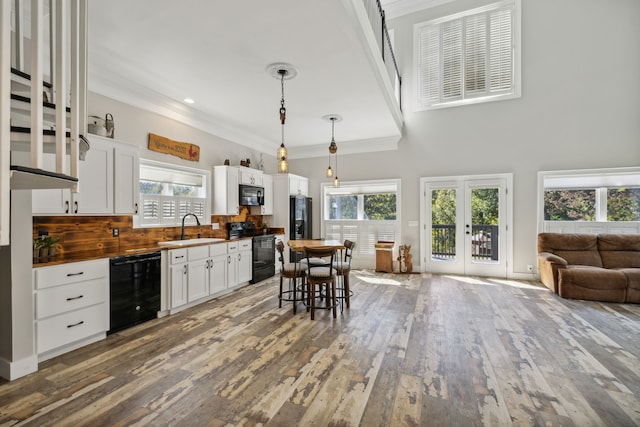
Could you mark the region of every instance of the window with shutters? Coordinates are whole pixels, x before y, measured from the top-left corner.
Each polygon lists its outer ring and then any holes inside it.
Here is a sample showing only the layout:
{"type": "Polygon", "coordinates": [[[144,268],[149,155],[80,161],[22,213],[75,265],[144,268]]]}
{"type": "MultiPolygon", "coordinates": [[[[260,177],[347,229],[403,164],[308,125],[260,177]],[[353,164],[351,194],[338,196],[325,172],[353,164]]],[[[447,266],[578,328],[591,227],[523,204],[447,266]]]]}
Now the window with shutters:
{"type": "MultiPolygon", "coordinates": [[[[139,189],[142,209],[140,219],[141,225],[180,225],[183,217],[188,213],[192,213],[197,216],[201,224],[210,224],[210,210],[207,203],[208,185],[211,174],[207,171],[145,160],[141,160],[139,189]]],[[[185,220],[185,224],[196,224],[195,218],[190,216],[185,220]]]]}
{"type": "Polygon", "coordinates": [[[520,97],[520,0],[507,0],[468,11],[418,24],[414,28],[415,39],[416,87],[416,109],[421,110],[520,97]]]}

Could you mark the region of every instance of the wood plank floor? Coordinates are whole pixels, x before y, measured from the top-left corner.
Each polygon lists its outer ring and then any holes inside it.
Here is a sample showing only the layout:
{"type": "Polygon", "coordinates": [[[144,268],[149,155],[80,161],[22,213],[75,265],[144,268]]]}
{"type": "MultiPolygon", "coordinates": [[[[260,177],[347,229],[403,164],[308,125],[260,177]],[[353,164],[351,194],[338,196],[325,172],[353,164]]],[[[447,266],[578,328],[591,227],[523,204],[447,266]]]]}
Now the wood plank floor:
{"type": "Polygon", "coordinates": [[[313,322],[302,306],[294,316],[289,303],[279,310],[275,277],[180,313],[113,334],[105,340],[42,363],[39,372],[12,382],[0,382],[0,426],[24,425],[101,426],[256,426],[512,426],[621,426],[640,425],[640,306],[564,300],[534,282],[431,275],[393,275],[360,270],[352,272],[353,305],[335,320],[328,311],[319,312],[313,322]]]}

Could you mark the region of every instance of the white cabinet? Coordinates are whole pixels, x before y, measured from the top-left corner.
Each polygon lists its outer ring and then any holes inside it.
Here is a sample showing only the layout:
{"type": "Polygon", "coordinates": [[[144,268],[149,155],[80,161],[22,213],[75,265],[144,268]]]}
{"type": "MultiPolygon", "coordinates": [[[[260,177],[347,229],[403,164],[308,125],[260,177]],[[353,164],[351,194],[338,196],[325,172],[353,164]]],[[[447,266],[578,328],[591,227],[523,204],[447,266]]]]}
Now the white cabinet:
{"type": "Polygon", "coordinates": [[[188,261],[187,273],[188,277],[187,286],[187,301],[192,302],[209,295],[209,246],[202,245],[204,246],[187,247],[188,261]]]}
{"type": "Polygon", "coordinates": [[[170,299],[169,303],[171,308],[179,307],[187,303],[187,288],[188,278],[187,255],[187,251],[185,247],[184,249],[169,250],[169,281],[170,299]]]}
{"type": "Polygon", "coordinates": [[[36,348],[40,360],[69,351],[78,347],[104,338],[109,327],[109,259],[102,259],[32,269],[33,277],[35,308],[36,348]]]}
{"type": "Polygon", "coordinates": [[[213,187],[214,191],[213,202],[213,215],[239,215],[239,173],[238,168],[230,166],[214,166],[213,187]]]}
{"type": "Polygon", "coordinates": [[[274,191],[273,184],[273,176],[265,174],[263,176],[264,198],[264,205],[260,206],[260,213],[258,214],[265,215],[273,215],[273,195],[274,191]]]}
{"type": "Polygon", "coordinates": [[[215,295],[227,289],[227,244],[216,244],[209,247],[209,295],[215,295]]]}
{"type": "MultiPolygon", "coordinates": [[[[34,215],[91,214],[136,214],[138,209],[139,165],[139,147],[92,135],[90,139],[90,148],[84,161],[79,162],[79,177],[78,192],[74,193],[68,189],[33,190],[32,195],[32,208],[34,215]]],[[[45,153],[43,157],[43,167],[48,170],[55,170],[55,154],[45,153]]]]}
{"type": "Polygon", "coordinates": [[[252,240],[247,239],[239,241],[238,262],[237,266],[238,270],[238,283],[241,284],[250,281],[252,278],[252,240]]]}
{"type": "Polygon", "coordinates": [[[239,183],[246,185],[263,186],[263,173],[262,171],[245,167],[239,167],[239,183]]]}
{"type": "Polygon", "coordinates": [[[114,153],[114,168],[115,172],[114,181],[115,182],[114,191],[115,214],[138,214],[139,206],[139,176],[140,164],[139,147],[131,145],[120,144],[116,146],[114,153]]]}
{"type": "MultiPolygon", "coordinates": [[[[275,257],[275,269],[276,273],[280,273],[281,269],[281,266],[280,255],[274,245],[275,257]]],[[[282,241],[285,246],[285,250],[286,252],[287,248],[285,241],[285,237],[284,234],[276,234],[275,237],[275,241],[277,245],[278,241],[282,241]]]]}
{"type": "Polygon", "coordinates": [[[186,248],[169,250],[169,280],[170,306],[172,310],[184,308],[190,304],[207,297],[218,294],[228,288],[228,263],[233,262],[232,278],[238,277],[237,268],[239,249],[238,245],[234,245],[233,253],[228,254],[228,244],[223,243],[209,245],[193,246],[186,248]]]}
{"type": "Polygon", "coordinates": [[[230,288],[237,286],[239,284],[238,277],[238,269],[239,241],[227,242],[227,286],[230,288]]]}
{"type": "Polygon", "coordinates": [[[296,195],[307,196],[309,195],[309,187],[308,178],[303,177],[292,174],[289,174],[289,194],[296,196],[296,195]]]}

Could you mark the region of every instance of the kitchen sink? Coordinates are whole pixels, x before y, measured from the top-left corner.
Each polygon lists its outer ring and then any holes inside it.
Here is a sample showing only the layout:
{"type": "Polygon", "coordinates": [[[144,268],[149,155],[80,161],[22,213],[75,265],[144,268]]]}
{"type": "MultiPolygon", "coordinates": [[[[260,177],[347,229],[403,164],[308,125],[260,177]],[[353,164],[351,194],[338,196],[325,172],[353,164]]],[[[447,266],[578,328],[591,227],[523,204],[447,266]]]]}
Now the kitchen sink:
{"type": "Polygon", "coordinates": [[[222,242],[226,240],[222,238],[193,238],[195,239],[176,240],[168,241],[164,241],[158,242],[158,245],[163,246],[182,246],[189,245],[204,244],[222,242]]]}

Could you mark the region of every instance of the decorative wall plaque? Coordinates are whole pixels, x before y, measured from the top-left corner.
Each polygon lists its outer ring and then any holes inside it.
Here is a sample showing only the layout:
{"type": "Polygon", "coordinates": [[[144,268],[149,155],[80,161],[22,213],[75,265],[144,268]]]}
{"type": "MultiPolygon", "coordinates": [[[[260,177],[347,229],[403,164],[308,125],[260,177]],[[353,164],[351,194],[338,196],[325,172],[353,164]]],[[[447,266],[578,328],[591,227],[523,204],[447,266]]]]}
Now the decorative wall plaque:
{"type": "Polygon", "coordinates": [[[192,161],[199,161],[200,150],[200,146],[191,143],[175,141],[149,132],[148,148],[149,150],[172,155],[176,156],[180,158],[192,161]]]}

